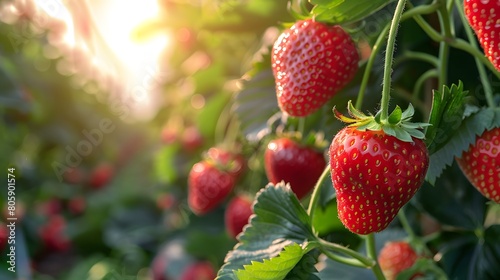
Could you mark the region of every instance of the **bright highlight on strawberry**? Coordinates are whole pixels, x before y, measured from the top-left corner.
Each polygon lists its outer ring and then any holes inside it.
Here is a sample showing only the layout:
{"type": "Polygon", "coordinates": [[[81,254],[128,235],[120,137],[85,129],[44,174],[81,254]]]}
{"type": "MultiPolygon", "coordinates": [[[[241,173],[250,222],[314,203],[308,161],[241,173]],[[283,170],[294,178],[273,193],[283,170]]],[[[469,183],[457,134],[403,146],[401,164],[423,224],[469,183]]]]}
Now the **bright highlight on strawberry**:
{"type": "Polygon", "coordinates": [[[299,117],[306,116],[316,111],[348,83],[352,80],[358,68],[359,56],[354,43],[349,35],[339,25],[331,26],[309,19],[296,22],[290,29],[284,31],[273,46],[272,57],[272,67],[275,78],[278,103],[282,111],[290,115],[299,117]]]}

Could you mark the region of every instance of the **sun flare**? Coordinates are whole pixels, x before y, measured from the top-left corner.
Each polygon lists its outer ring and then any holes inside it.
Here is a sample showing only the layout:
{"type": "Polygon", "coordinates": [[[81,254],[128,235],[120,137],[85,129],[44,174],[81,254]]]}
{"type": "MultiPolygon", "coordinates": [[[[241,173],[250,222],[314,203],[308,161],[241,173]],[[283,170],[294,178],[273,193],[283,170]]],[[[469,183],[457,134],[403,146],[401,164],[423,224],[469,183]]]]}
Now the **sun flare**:
{"type": "Polygon", "coordinates": [[[111,0],[105,1],[94,1],[96,4],[95,16],[104,39],[121,61],[130,69],[144,68],[144,64],[150,64],[156,62],[160,54],[169,43],[167,35],[159,35],[140,42],[133,39],[132,36],[135,29],[143,22],[158,16],[158,6],[156,0],[127,1],[111,0]]]}
{"type": "Polygon", "coordinates": [[[69,1],[52,0],[46,1],[34,0],[38,7],[51,17],[64,21],[68,27],[64,38],[64,43],[71,48],[78,48],[90,54],[92,64],[118,79],[124,95],[129,95],[134,103],[135,116],[137,112],[140,118],[149,118],[155,111],[155,99],[161,80],[162,74],[159,65],[159,59],[162,53],[169,46],[170,38],[166,32],[145,37],[140,40],[137,39],[137,28],[143,23],[157,18],[159,10],[157,0],[131,0],[127,1],[113,0],[91,0],[81,1],[77,0],[69,1]]]}

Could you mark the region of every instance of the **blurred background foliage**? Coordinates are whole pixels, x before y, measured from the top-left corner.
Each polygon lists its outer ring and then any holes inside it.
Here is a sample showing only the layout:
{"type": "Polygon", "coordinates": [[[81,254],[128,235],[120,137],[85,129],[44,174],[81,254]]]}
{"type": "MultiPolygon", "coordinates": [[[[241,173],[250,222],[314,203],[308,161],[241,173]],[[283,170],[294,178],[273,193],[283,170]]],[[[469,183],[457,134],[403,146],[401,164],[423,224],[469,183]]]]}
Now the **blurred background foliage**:
{"type": "MultiPolygon", "coordinates": [[[[294,21],[287,8],[288,0],[215,0],[211,1],[157,0],[157,14],[143,21],[131,31],[131,37],[137,44],[166,35],[169,43],[158,53],[157,64],[141,65],[146,70],[133,79],[114,49],[109,46],[93,9],[108,1],[64,1],[65,17],[51,17],[46,9],[62,4],[58,1],[2,0],[0,4],[0,170],[6,174],[8,166],[16,169],[16,213],[19,218],[16,236],[18,252],[17,275],[8,272],[4,243],[0,266],[0,279],[120,279],[166,279],[177,279],[190,264],[207,260],[215,271],[222,265],[226,254],[237,242],[226,233],[224,225],[225,203],[204,217],[196,217],[187,206],[187,175],[192,165],[201,159],[203,152],[214,146],[238,147],[248,162],[248,170],[235,191],[253,195],[267,183],[261,160],[264,145],[278,125],[297,126],[297,120],[284,118],[276,105],[273,78],[269,63],[269,49],[284,25],[294,21]],[[69,42],[67,34],[74,34],[69,42]]],[[[485,270],[499,261],[498,222],[498,207],[490,205],[470,186],[457,167],[453,165],[434,187],[425,185],[406,210],[412,226],[439,254],[442,267],[455,279],[461,279],[470,266],[485,270]],[[482,254],[482,247],[492,251],[482,254]]],[[[425,63],[406,60],[404,53],[411,49],[437,55],[439,47],[428,39],[415,23],[408,22],[401,26],[394,77],[394,104],[414,103],[421,121],[426,119],[436,81],[429,79],[416,99],[412,94],[415,80],[429,68],[425,63]]],[[[331,107],[345,108],[348,100],[356,97],[370,48],[381,29],[390,19],[390,6],[365,19],[365,25],[351,25],[363,59],[359,73],[350,85],[321,110],[305,120],[305,131],[323,131],[328,141],[341,126],[331,115],[331,107]]],[[[313,224],[325,239],[354,247],[362,243],[359,237],[348,232],[338,220],[332,193],[325,193],[313,224]]],[[[472,92],[478,92],[479,78],[469,69],[474,69],[474,60],[454,50],[450,64],[450,81],[457,82],[459,77],[472,92]]],[[[363,109],[374,113],[380,96],[382,57],[375,62],[363,109]]],[[[321,278],[359,276],[366,272],[346,269],[336,270],[330,261],[318,265],[321,278]]],[[[397,220],[378,242],[403,236],[397,220]]],[[[126,54],[139,60],[149,60],[145,51],[126,54]]],[[[438,19],[430,15],[428,20],[437,24],[438,19]]],[[[133,5],[139,9],[143,2],[135,1],[133,5]]],[[[1,200],[5,210],[6,191],[1,200]]],[[[112,13],[121,13],[119,4],[112,13]]]]}

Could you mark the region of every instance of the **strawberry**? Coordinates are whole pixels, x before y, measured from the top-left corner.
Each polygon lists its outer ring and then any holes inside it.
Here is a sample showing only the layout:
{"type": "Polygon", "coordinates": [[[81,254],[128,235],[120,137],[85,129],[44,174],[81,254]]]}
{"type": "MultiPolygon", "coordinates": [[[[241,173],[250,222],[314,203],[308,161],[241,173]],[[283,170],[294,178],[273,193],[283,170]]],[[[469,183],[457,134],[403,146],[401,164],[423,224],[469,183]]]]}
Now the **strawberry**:
{"type": "Polygon", "coordinates": [[[192,126],[185,128],[185,129],[182,134],[181,139],[181,143],[184,150],[190,153],[195,151],[202,147],[204,143],[204,141],[203,136],[199,130],[196,126],[192,126]]]}
{"type": "MultiPolygon", "coordinates": [[[[413,266],[413,265],[419,257],[413,249],[407,242],[401,241],[394,241],[392,242],[387,242],[381,250],[378,257],[378,261],[383,273],[387,280],[392,280],[396,279],[399,274],[403,271],[413,266]]],[[[413,279],[417,277],[422,276],[420,273],[414,275],[409,279],[413,279]]]]}
{"type": "Polygon", "coordinates": [[[173,208],[177,202],[175,196],[169,193],[162,193],[164,194],[160,194],[156,199],[156,204],[158,208],[158,209],[165,210],[169,210],[173,208]]]}
{"type": "Polygon", "coordinates": [[[357,234],[368,234],[381,231],[386,228],[395,217],[402,206],[411,199],[423,183],[429,164],[429,153],[423,140],[425,136],[421,129],[430,124],[424,123],[412,123],[411,119],[414,114],[414,108],[410,104],[404,113],[398,105],[392,113],[382,119],[380,110],[376,115],[365,115],[356,109],[349,100],[348,105],[348,112],[353,118],[345,117],[334,108],[334,114],[340,120],[350,124],[339,132],[333,139],[329,149],[331,176],[333,185],[336,191],[338,216],[346,228],[357,234]]]}
{"type": "Polygon", "coordinates": [[[483,195],[487,198],[497,203],[500,203],[500,173],[498,167],[500,163],[500,128],[493,128],[495,129],[485,131],[481,136],[477,137],[475,143],[471,145],[467,151],[463,152],[462,157],[457,159],[459,166],[473,186],[483,195]]]}
{"type": "Polygon", "coordinates": [[[235,239],[238,234],[242,232],[243,228],[248,222],[249,217],[252,215],[252,201],[244,196],[235,196],[229,203],[226,210],[225,215],[225,225],[229,235],[235,239]]]}
{"type": "Polygon", "coordinates": [[[69,184],[78,184],[82,182],[85,175],[84,174],[82,170],[78,168],[68,168],[63,174],[63,180],[69,184]]]}
{"type": "Polygon", "coordinates": [[[207,151],[206,155],[207,159],[214,161],[218,164],[225,166],[230,174],[231,174],[237,179],[241,177],[246,166],[246,162],[244,158],[239,154],[230,152],[224,149],[216,147],[212,147],[207,151]]]}
{"type": "Polygon", "coordinates": [[[422,140],[413,138],[413,142],[405,142],[393,136],[388,135],[383,131],[361,131],[353,127],[346,127],[336,135],[330,147],[330,158],[332,181],[337,194],[338,208],[338,215],[343,224],[351,231],[358,234],[367,234],[385,229],[394,218],[401,207],[411,199],[424,181],[429,162],[429,158],[426,146],[422,140]]]}
{"type": "Polygon", "coordinates": [[[85,211],[86,207],[86,200],[84,196],[75,196],[69,200],[67,205],[68,209],[72,214],[77,215],[81,214],[85,211]]]}
{"type": "Polygon", "coordinates": [[[45,216],[49,216],[48,217],[60,214],[62,211],[63,206],[61,200],[57,198],[51,198],[51,199],[41,202],[36,205],[36,209],[38,213],[40,213],[45,216]]]}
{"type": "Polygon", "coordinates": [[[46,224],[41,227],[39,231],[40,236],[44,243],[46,249],[53,251],[64,251],[68,250],[71,244],[69,238],[65,235],[66,225],[66,220],[61,216],[57,215],[49,218],[46,224]]]}
{"type": "Polygon", "coordinates": [[[207,262],[196,262],[185,269],[180,278],[182,280],[212,280],[216,278],[216,273],[211,264],[207,262]]]}
{"type": "Polygon", "coordinates": [[[292,190],[296,195],[300,199],[310,192],[317,182],[323,171],[326,165],[326,161],[322,152],[318,151],[311,147],[298,145],[299,143],[287,137],[283,137],[270,141],[264,155],[264,160],[265,170],[269,181],[275,184],[281,181],[289,183],[292,190]]]}
{"type": "Polygon", "coordinates": [[[191,209],[195,214],[200,215],[206,214],[217,206],[226,198],[233,188],[235,184],[235,178],[229,172],[222,170],[214,163],[208,160],[204,160],[195,164],[188,175],[188,187],[189,191],[188,196],[188,202],[191,209]]]}
{"type": "Polygon", "coordinates": [[[300,117],[309,115],[317,110],[323,105],[348,83],[352,80],[358,68],[359,56],[354,43],[349,35],[338,25],[332,26],[309,19],[296,22],[291,28],[284,31],[274,44],[272,52],[272,68],[275,79],[278,103],[282,111],[292,116],[300,117]]]}
{"type": "Polygon", "coordinates": [[[98,166],[94,169],[90,175],[89,183],[91,187],[95,189],[99,189],[105,186],[106,185],[111,181],[115,171],[114,172],[114,167],[108,164],[105,163],[98,166]]]}
{"type": "Polygon", "coordinates": [[[464,8],[467,20],[476,34],[481,44],[486,56],[492,63],[499,72],[500,70],[500,37],[498,36],[500,33],[500,2],[496,0],[464,0],[464,8]]]}
{"type": "Polygon", "coordinates": [[[0,222],[0,251],[1,251],[6,247],[8,243],[8,239],[10,234],[10,230],[6,227],[8,226],[2,222],[0,222]]]}

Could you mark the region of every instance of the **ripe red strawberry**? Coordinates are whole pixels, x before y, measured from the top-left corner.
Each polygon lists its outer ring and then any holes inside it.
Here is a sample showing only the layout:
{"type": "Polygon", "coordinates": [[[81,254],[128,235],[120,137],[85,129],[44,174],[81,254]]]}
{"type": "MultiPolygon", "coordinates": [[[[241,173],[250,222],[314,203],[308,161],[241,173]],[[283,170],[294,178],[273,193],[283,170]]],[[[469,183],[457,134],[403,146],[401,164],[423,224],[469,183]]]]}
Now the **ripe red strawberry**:
{"type": "Polygon", "coordinates": [[[307,19],[295,23],[291,28],[284,31],[274,44],[272,54],[272,67],[275,78],[278,103],[282,111],[292,116],[306,116],[316,111],[330,99],[353,78],[358,68],[359,56],[354,43],[349,35],[338,25],[333,26],[307,19]]]}
{"type": "MultiPolygon", "coordinates": [[[[378,261],[383,273],[387,280],[392,280],[396,279],[400,272],[409,268],[413,266],[413,265],[419,257],[413,249],[407,242],[401,241],[396,241],[392,242],[387,242],[384,246],[380,252],[378,257],[378,261]]],[[[409,279],[413,279],[422,275],[420,274],[416,274],[409,279]]]]}
{"type": "Polygon", "coordinates": [[[238,234],[242,232],[243,228],[248,222],[249,217],[252,215],[252,201],[248,198],[244,196],[235,196],[229,203],[226,210],[225,215],[225,225],[229,235],[235,238],[238,234]]]}
{"type": "Polygon", "coordinates": [[[187,267],[180,277],[181,280],[211,280],[215,279],[216,275],[216,273],[213,268],[211,264],[207,262],[197,262],[187,267]]]}
{"type": "Polygon", "coordinates": [[[500,1],[494,0],[465,0],[464,5],[465,13],[469,23],[476,34],[481,44],[486,56],[492,63],[499,72],[500,70],[500,1]]]}
{"type": "Polygon", "coordinates": [[[160,194],[156,199],[156,204],[158,208],[159,209],[164,210],[168,210],[172,209],[177,202],[175,196],[169,193],[162,193],[164,194],[160,194]]]}
{"type": "Polygon", "coordinates": [[[386,228],[396,215],[401,207],[409,201],[423,183],[429,163],[429,158],[427,149],[422,139],[412,138],[413,142],[405,142],[387,134],[382,131],[361,131],[353,127],[346,127],[335,136],[330,147],[330,159],[332,180],[337,196],[339,218],[346,227],[351,231],[358,234],[367,234],[381,231],[386,228]]]}
{"type": "Polygon", "coordinates": [[[114,174],[114,167],[110,165],[105,163],[98,166],[94,169],[90,175],[89,183],[91,187],[95,189],[99,189],[103,187],[109,183],[111,181],[114,174]]]}
{"type": "Polygon", "coordinates": [[[498,167],[500,163],[500,128],[493,128],[495,129],[485,131],[481,136],[477,137],[475,143],[469,147],[467,151],[463,152],[462,157],[457,159],[458,164],[468,179],[479,192],[487,198],[497,203],[500,203],[500,173],[498,167]]]}
{"type": "Polygon", "coordinates": [[[40,236],[44,243],[46,249],[56,251],[66,251],[70,246],[70,241],[65,234],[66,224],[66,220],[61,216],[56,215],[49,218],[46,224],[41,227],[39,232],[40,236]]]}
{"type": "Polygon", "coordinates": [[[82,182],[85,175],[84,174],[82,170],[78,168],[68,168],[63,174],[63,180],[69,184],[78,184],[82,182]]]}
{"type": "Polygon", "coordinates": [[[74,197],[69,200],[67,205],[68,209],[72,214],[77,215],[81,214],[85,211],[87,203],[86,204],[86,200],[84,196],[79,195],[74,197]]]}
{"type": "Polygon", "coordinates": [[[181,138],[181,144],[185,151],[190,152],[190,153],[195,151],[202,147],[204,142],[203,136],[199,130],[196,126],[191,126],[186,128],[185,129],[181,138]]]}
{"type": "Polygon", "coordinates": [[[10,231],[7,227],[7,225],[2,222],[0,222],[0,251],[4,251],[2,250],[7,246],[8,242],[8,238],[10,233],[10,231]]]}
{"type": "Polygon", "coordinates": [[[224,166],[230,174],[231,174],[237,179],[242,175],[246,165],[245,159],[240,154],[236,154],[228,151],[224,149],[216,147],[211,147],[207,152],[207,158],[215,162],[220,165],[224,166]]]}
{"type": "Polygon", "coordinates": [[[303,146],[289,138],[284,137],[273,140],[269,143],[265,152],[264,157],[265,170],[268,178],[271,183],[275,184],[282,181],[289,183],[292,190],[296,195],[300,199],[310,192],[317,182],[323,171],[326,165],[326,161],[322,152],[318,151],[311,147],[303,146]]]}
{"type": "Polygon", "coordinates": [[[188,197],[188,202],[191,209],[195,214],[200,215],[206,214],[221,203],[231,191],[235,184],[235,178],[229,173],[220,169],[212,162],[206,160],[197,163],[193,166],[188,176],[188,186],[189,190],[188,197]]]}

